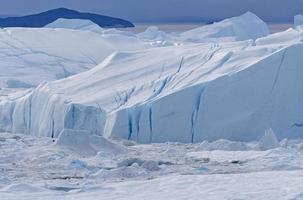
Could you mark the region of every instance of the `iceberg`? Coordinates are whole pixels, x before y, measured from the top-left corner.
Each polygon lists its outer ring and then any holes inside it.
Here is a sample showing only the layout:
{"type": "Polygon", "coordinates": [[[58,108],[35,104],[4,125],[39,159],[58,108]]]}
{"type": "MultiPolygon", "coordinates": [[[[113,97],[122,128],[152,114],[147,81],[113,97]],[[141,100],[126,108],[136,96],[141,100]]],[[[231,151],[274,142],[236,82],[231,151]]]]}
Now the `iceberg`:
{"type": "Polygon", "coordinates": [[[261,19],[251,12],[248,12],[240,16],[230,18],[213,24],[207,25],[202,26],[182,33],[166,33],[153,26],[147,28],[144,32],[137,34],[138,38],[144,41],[161,42],[160,44],[166,44],[163,46],[171,46],[176,44],[197,43],[203,43],[212,42],[216,43],[249,40],[255,40],[258,38],[267,36],[269,32],[268,26],[261,19]]]}
{"type": "Polygon", "coordinates": [[[238,42],[217,44],[197,44],[193,45],[156,48],[132,52],[126,52],[114,53],[96,67],[90,70],[68,78],[40,85],[36,89],[22,97],[12,101],[0,101],[0,129],[5,131],[38,135],[42,136],[57,137],[63,129],[67,129],[88,131],[92,134],[129,139],[144,143],[169,141],[190,142],[197,142],[205,140],[213,141],[219,139],[226,139],[240,141],[247,141],[258,140],[269,125],[275,131],[278,138],[302,138],[300,125],[303,115],[297,111],[301,104],[303,97],[300,92],[302,86],[300,77],[303,47],[300,43],[277,49],[273,46],[254,46],[251,41],[238,42]]]}
{"type": "MultiPolygon", "coordinates": [[[[107,138],[122,138],[142,143],[163,142],[168,141],[187,142],[214,141],[220,139],[225,139],[239,141],[249,141],[258,140],[267,128],[271,127],[275,132],[278,139],[287,138],[302,138],[301,127],[303,116],[299,110],[303,97],[300,93],[302,87],[300,74],[303,70],[301,66],[303,49],[300,38],[302,33],[300,29],[290,30],[297,38],[288,43],[284,41],[287,32],[267,36],[267,28],[261,20],[251,13],[247,13],[242,16],[229,19],[214,25],[207,26],[205,31],[214,26],[219,32],[232,25],[235,40],[221,42],[220,37],[231,36],[230,34],[218,34],[218,42],[185,42],[180,45],[152,48],[148,42],[141,41],[138,37],[132,37],[117,33],[108,33],[106,41],[100,40],[100,34],[95,34],[91,32],[62,29],[58,29],[60,33],[67,31],[79,34],[91,34],[97,38],[90,38],[95,42],[110,42],[102,46],[105,50],[111,49],[113,44],[118,44],[119,49],[127,49],[112,53],[98,65],[88,70],[66,78],[41,84],[36,88],[20,94],[16,94],[0,99],[0,131],[30,134],[39,136],[58,137],[63,130],[69,130],[77,132],[84,132],[94,135],[101,135],[107,138]],[[254,29],[243,29],[250,23],[255,24],[254,29]],[[124,36],[132,40],[123,40],[124,36]]],[[[153,28],[149,31],[156,34],[160,31],[153,28]]],[[[49,29],[38,29],[46,32],[49,37],[49,29]]],[[[96,53],[95,49],[90,51],[96,53]]]]}
{"type": "Polygon", "coordinates": [[[252,39],[254,40],[260,37],[268,36],[269,32],[268,26],[258,17],[254,13],[248,12],[243,15],[223,20],[224,21],[219,22],[209,25],[204,26],[191,30],[185,32],[180,35],[183,40],[189,41],[200,42],[204,42],[209,41],[207,42],[230,41],[238,41],[252,39]]]}
{"type": "Polygon", "coordinates": [[[294,24],[295,28],[297,26],[303,25],[303,16],[301,15],[296,15],[294,18],[294,24]]]}

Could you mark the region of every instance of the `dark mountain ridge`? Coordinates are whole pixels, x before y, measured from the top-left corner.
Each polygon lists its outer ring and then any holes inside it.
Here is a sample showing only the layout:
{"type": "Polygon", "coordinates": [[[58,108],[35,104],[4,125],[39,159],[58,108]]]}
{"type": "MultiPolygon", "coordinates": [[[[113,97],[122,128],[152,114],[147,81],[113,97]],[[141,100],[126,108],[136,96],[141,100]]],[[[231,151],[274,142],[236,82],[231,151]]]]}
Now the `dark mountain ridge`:
{"type": "Polygon", "coordinates": [[[18,17],[14,17],[0,18],[0,27],[43,27],[48,24],[53,22],[60,18],[69,19],[81,19],[90,20],[95,23],[101,27],[115,28],[134,27],[134,25],[130,22],[122,19],[111,17],[96,14],[88,13],[84,13],[64,8],[59,8],[36,14],[18,17]]]}

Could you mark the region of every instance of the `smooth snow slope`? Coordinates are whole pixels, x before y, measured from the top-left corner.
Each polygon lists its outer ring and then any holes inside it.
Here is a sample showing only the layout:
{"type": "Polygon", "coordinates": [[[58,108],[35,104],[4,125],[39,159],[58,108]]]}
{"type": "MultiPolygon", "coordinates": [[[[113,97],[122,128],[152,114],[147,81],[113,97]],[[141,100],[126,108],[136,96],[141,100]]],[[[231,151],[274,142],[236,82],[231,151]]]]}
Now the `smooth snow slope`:
{"type": "Polygon", "coordinates": [[[39,29],[17,28],[8,28],[4,29],[0,29],[0,69],[1,73],[0,82],[0,88],[24,88],[35,86],[43,82],[64,78],[77,73],[85,71],[95,66],[99,63],[106,57],[115,51],[147,48],[148,46],[134,37],[120,34],[102,35],[88,31],[80,31],[64,29],[57,29],[43,28],[39,29]]]}

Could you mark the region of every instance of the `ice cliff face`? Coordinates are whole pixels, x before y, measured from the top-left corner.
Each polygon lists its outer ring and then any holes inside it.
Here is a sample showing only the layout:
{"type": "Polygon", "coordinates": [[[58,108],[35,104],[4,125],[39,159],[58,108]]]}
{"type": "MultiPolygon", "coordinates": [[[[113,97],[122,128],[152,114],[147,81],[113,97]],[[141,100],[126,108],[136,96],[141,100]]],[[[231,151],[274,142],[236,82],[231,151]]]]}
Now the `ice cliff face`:
{"type": "MultiPolygon", "coordinates": [[[[56,137],[65,129],[90,132],[92,134],[129,139],[144,143],[169,141],[194,142],[205,140],[214,140],[222,138],[233,140],[249,141],[259,139],[267,128],[272,128],[279,138],[302,138],[301,131],[303,116],[299,109],[303,99],[301,82],[303,46],[300,42],[302,33],[301,29],[291,30],[291,34],[296,35],[296,39],[286,42],[289,31],[254,40],[258,37],[267,35],[267,27],[251,13],[205,27],[204,32],[215,33],[208,29],[217,30],[217,34],[210,34],[212,39],[216,37],[230,42],[201,42],[202,35],[197,34],[200,42],[193,45],[193,40],[179,40],[180,45],[119,52],[113,53],[97,66],[91,69],[68,78],[39,85],[36,89],[23,94],[0,98],[0,130],[5,131],[43,136],[56,137]],[[250,23],[255,26],[247,30],[242,27],[250,23]],[[234,42],[234,40],[244,40],[251,38],[251,40],[234,42]]],[[[142,36],[137,38],[139,46],[149,44],[142,36]]],[[[115,34],[116,38],[124,41],[119,35],[115,34]]],[[[152,36],[157,35],[155,29],[152,36]]],[[[197,32],[203,33],[202,28],[197,32]]]]}

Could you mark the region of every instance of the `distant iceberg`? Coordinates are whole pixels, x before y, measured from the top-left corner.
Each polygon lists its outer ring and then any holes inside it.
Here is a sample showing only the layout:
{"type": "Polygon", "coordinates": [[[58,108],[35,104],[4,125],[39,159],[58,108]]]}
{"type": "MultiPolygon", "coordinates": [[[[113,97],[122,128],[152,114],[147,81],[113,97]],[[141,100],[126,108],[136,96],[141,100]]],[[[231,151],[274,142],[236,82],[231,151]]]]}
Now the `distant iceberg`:
{"type": "Polygon", "coordinates": [[[303,16],[301,15],[296,15],[294,18],[294,24],[295,28],[297,26],[303,25],[303,16]]]}
{"type": "Polygon", "coordinates": [[[269,34],[269,30],[267,25],[261,19],[251,12],[248,12],[243,15],[231,18],[212,24],[201,27],[191,30],[185,32],[180,35],[187,40],[195,41],[199,42],[208,41],[218,42],[217,37],[223,38],[219,40],[219,41],[225,38],[232,38],[236,41],[238,41],[250,39],[254,40],[258,38],[263,37],[269,34]]]}

